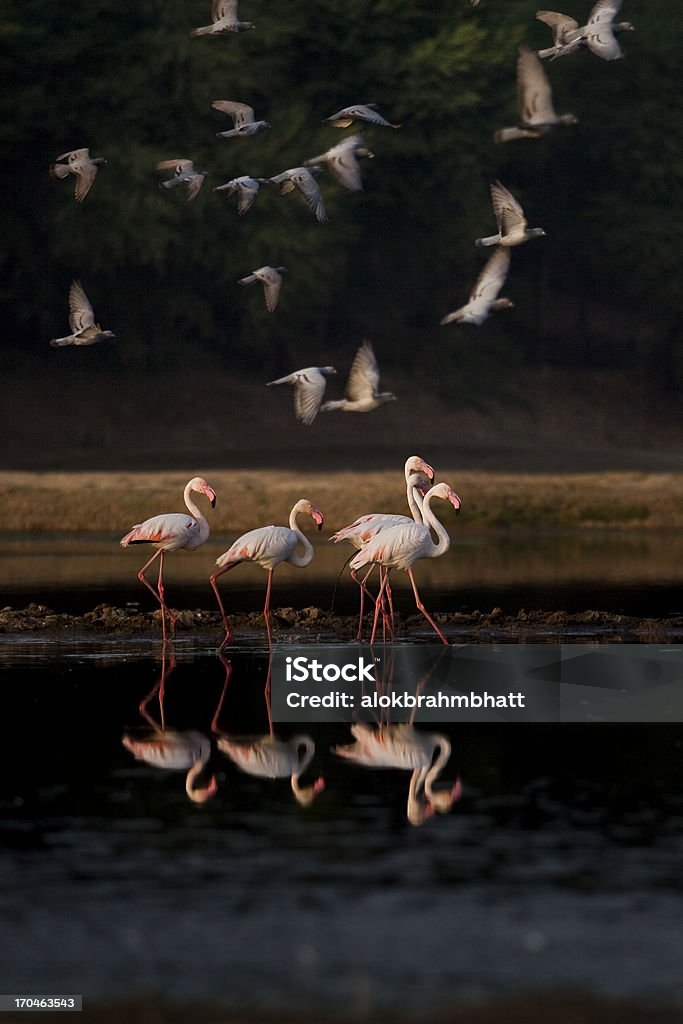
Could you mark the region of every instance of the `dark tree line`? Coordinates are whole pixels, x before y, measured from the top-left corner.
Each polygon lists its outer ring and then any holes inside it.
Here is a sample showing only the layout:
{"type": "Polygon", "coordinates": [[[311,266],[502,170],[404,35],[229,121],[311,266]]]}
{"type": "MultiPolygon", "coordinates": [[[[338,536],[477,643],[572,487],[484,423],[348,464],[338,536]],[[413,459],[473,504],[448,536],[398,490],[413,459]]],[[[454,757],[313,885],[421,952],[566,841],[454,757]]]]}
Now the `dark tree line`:
{"type": "MultiPolygon", "coordinates": [[[[493,130],[515,121],[515,50],[524,39],[537,49],[551,41],[530,0],[485,0],[474,10],[466,0],[292,0],[284,6],[241,0],[240,16],[256,22],[255,32],[191,39],[190,30],[209,21],[210,0],[148,0],[138,3],[73,0],[49,5],[33,0],[0,0],[2,176],[5,216],[0,285],[4,327],[1,367],[30,371],[49,360],[48,338],[67,331],[67,289],[73,276],[82,280],[99,317],[120,339],[108,362],[120,372],[180,368],[188,357],[208,370],[268,373],[336,358],[344,366],[364,335],[373,340],[384,364],[469,381],[490,365],[616,366],[664,383],[683,379],[679,253],[682,166],[678,69],[683,23],[676,0],[624,4],[637,29],[623,40],[627,59],[609,64],[583,52],[546,64],[558,112],[574,112],[580,121],[540,139],[494,145],[493,130]],[[357,125],[376,159],[364,161],[365,190],[347,193],[327,173],[320,179],[330,220],[319,225],[297,196],[282,197],[266,186],[246,216],[212,189],[238,174],[272,176],[328,148],[343,136],[320,120],[348,103],[374,101],[401,130],[357,125]],[[440,317],[463,302],[486,257],[472,242],[495,229],[487,186],[499,177],[521,201],[532,225],[544,226],[547,236],[514,252],[506,289],[516,307],[477,328],[439,327],[440,317]],[[81,145],[108,159],[83,205],[73,201],[73,181],[52,181],[46,169],[58,154],[81,145]],[[195,202],[158,189],[157,161],[186,156],[211,173],[195,202]],[[229,123],[210,103],[219,98],[248,101],[273,129],[246,141],[215,138],[229,123]],[[267,314],[259,293],[238,287],[237,278],[266,263],[290,269],[276,315],[267,314]]],[[[572,4],[569,12],[581,18],[589,5],[572,4]]]]}

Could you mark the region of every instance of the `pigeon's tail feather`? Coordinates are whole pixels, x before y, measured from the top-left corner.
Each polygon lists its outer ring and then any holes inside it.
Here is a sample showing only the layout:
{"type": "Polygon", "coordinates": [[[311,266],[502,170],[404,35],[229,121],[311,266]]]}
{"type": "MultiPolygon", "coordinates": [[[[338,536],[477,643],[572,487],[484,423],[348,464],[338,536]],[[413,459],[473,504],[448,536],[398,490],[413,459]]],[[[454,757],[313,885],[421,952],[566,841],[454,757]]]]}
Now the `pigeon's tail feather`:
{"type": "Polygon", "coordinates": [[[494,142],[499,143],[503,143],[509,141],[527,137],[528,133],[516,127],[510,127],[497,130],[494,134],[494,142]]]}
{"type": "Polygon", "coordinates": [[[320,408],[320,412],[327,412],[336,410],[341,409],[345,406],[345,400],[338,400],[334,401],[328,401],[322,404],[320,408]]]}
{"type": "Polygon", "coordinates": [[[62,347],[70,345],[74,342],[72,336],[66,336],[68,337],[56,338],[51,339],[50,343],[51,347],[62,347]]]}
{"type": "Polygon", "coordinates": [[[69,164],[53,163],[49,169],[50,176],[56,179],[63,179],[71,173],[69,164]]]}
{"type": "Polygon", "coordinates": [[[500,233],[495,235],[477,239],[475,240],[475,244],[479,247],[490,246],[499,244],[501,240],[501,236],[500,233]]]}
{"type": "Polygon", "coordinates": [[[452,322],[461,322],[464,318],[463,312],[463,308],[458,309],[458,310],[446,315],[441,319],[440,324],[445,325],[452,322]]]}

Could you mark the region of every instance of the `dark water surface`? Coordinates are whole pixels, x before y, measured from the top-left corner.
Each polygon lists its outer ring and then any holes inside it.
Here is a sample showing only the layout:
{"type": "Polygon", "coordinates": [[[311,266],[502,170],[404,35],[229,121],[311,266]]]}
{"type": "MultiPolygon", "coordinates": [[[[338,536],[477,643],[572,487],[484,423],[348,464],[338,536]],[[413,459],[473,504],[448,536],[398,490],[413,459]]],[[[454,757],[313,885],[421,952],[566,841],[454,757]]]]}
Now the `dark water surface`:
{"type": "MultiPolygon", "coordinates": [[[[663,725],[448,725],[452,753],[438,783],[444,790],[460,776],[464,793],[448,813],[431,815],[417,828],[406,819],[410,770],[364,768],[335,756],[330,748],[352,740],[348,725],[305,726],[316,750],[300,784],[326,783],[307,808],[298,803],[287,778],[269,779],[242,772],[216,745],[220,735],[257,736],[270,733],[264,689],[268,660],[255,649],[234,652],[230,672],[216,656],[184,643],[166,663],[163,708],[165,730],[211,736],[210,756],[200,782],[215,776],[218,790],[203,804],[187,799],[184,770],[166,770],[135,759],[121,740],[151,731],[138,706],[151,693],[145,712],[159,723],[160,648],[121,641],[70,649],[38,643],[22,644],[20,659],[6,647],[0,665],[2,694],[0,888],[4,992],[78,992],[90,999],[151,993],[176,998],[214,998],[231,1006],[354,1011],[420,1009],[461,997],[518,991],[568,989],[683,1002],[681,947],[683,912],[683,727],[663,725]]],[[[304,731],[301,726],[276,727],[282,741],[304,731]]]]}

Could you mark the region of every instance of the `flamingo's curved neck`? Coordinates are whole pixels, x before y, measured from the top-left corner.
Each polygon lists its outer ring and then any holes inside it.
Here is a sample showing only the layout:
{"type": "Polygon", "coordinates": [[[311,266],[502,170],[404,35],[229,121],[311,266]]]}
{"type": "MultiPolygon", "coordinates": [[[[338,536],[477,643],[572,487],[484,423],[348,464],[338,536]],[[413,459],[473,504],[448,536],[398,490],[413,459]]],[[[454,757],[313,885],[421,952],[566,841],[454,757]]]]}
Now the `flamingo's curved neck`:
{"type": "Polygon", "coordinates": [[[199,539],[202,544],[208,539],[210,531],[208,520],[194,502],[191,496],[194,493],[189,482],[185,488],[183,497],[186,506],[191,515],[195,518],[199,528],[199,539]]]}
{"type": "Polygon", "coordinates": [[[291,776],[291,789],[298,803],[302,806],[306,807],[310,805],[324,786],[323,779],[318,779],[311,785],[302,787],[299,783],[300,778],[312,760],[315,750],[314,740],[307,736],[293,737],[290,743],[295,749],[298,758],[299,752],[303,747],[303,755],[299,758],[297,769],[291,776]]]}
{"type": "Polygon", "coordinates": [[[296,505],[295,505],[290,514],[289,521],[289,527],[297,536],[298,541],[304,549],[301,555],[295,550],[287,560],[293,565],[297,567],[306,567],[312,560],[314,555],[314,551],[313,547],[299,528],[297,522],[297,517],[300,511],[296,505]]]}
{"type": "Polygon", "coordinates": [[[425,781],[425,776],[427,772],[427,767],[418,768],[413,771],[411,776],[408,794],[407,807],[407,817],[409,822],[414,825],[420,825],[429,817],[434,813],[430,805],[426,803],[422,794],[425,781]]]}
{"type": "Polygon", "coordinates": [[[412,474],[408,476],[406,483],[407,487],[407,500],[411,514],[415,522],[419,523],[423,523],[422,507],[423,509],[423,497],[416,484],[421,480],[420,474],[412,474]]]}
{"type": "Polygon", "coordinates": [[[428,493],[425,497],[422,507],[422,516],[424,524],[430,527],[437,534],[438,540],[425,555],[425,557],[438,557],[444,554],[449,550],[450,544],[450,538],[445,528],[436,517],[435,513],[431,510],[431,499],[432,495],[428,493]]]}
{"type": "Polygon", "coordinates": [[[202,803],[216,792],[216,781],[213,775],[206,787],[200,787],[195,785],[196,778],[200,775],[209,759],[210,753],[210,745],[207,743],[202,743],[198,750],[198,755],[197,759],[188,772],[186,778],[185,788],[188,796],[193,802],[202,803]]]}
{"type": "Polygon", "coordinates": [[[296,736],[291,739],[290,743],[297,755],[298,761],[296,772],[292,775],[292,779],[298,779],[303,774],[310,763],[315,752],[315,745],[312,739],[308,736],[296,736]],[[301,755],[298,753],[302,751],[301,755]]]}
{"type": "Polygon", "coordinates": [[[433,743],[432,752],[438,750],[439,754],[427,773],[424,778],[424,787],[426,795],[430,801],[434,799],[432,786],[449,760],[451,753],[451,744],[445,736],[437,734],[431,737],[433,743]]]}

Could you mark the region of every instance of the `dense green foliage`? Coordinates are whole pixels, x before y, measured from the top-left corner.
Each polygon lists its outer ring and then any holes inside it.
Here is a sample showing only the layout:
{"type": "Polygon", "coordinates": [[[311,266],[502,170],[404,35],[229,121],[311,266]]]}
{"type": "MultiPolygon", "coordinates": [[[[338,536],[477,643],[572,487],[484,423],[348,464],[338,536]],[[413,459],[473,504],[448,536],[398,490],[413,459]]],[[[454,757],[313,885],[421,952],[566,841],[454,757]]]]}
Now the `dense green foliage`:
{"type": "MultiPolygon", "coordinates": [[[[363,335],[373,339],[384,365],[398,365],[417,375],[456,377],[466,391],[492,364],[541,363],[615,365],[666,378],[683,374],[679,259],[681,155],[678,65],[683,25],[677,0],[624,4],[637,29],[622,38],[627,59],[609,64],[583,52],[547,64],[558,112],[574,111],[580,122],[541,139],[494,145],[493,130],[515,120],[514,66],[517,44],[549,45],[549,29],[535,20],[530,0],[485,0],[474,10],[466,0],[290,0],[286,5],[241,0],[240,17],[255,21],[256,31],[191,39],[190,29],[209,22],[210,0],[147,0],[140,2],[0,0],[3,93],[1,175],[6,212],[1,281],[4,368],[48,358],[47,339],[66,332],[68,282],[80,276],[103,325],[116,331],[119,340],[112,364],[123,370],[175,368],[189,358],[201,366],[268,374],[335,359],[344,367],[363,335]],[[298,195],[281,197],[265,186],[246,217],[212,188],[238,174],[274,175],[331,146],[343,133],[319,122],[347,103],[373,101],[401,130],[357,125],[377,157],[363,163],[365,191],[346,192],[326,173],[321,182],[331,221],[318,225],[298,195]],[[441,316],[464,301],[485,257],[472,240],[495,230],[487,185],[497,176],[520,198],[532,225],[543,225],[548,236],[515,251],[505,292],[516,306],[478,328],[438,326],[441,316]],[[73,179],[53,182],[46,169],[58,154],[81,145],[108,159],[83,206],[73,201],[73,179]],[[188,156],[211,173],[195,202],[158,189],[158,160],[188,156]],[[254,138],[221,140],[214,134],[231,126],[210,104],[220,98],[248,101],[273,129],[254,138]],[[266,314],[260,290],[239,288],[237,278],[266,263],[286,265],[290,270],[276,315],[266,314]]],[[[589,4],[570,3],[570,12],[581,18],[589,4]]]]}

